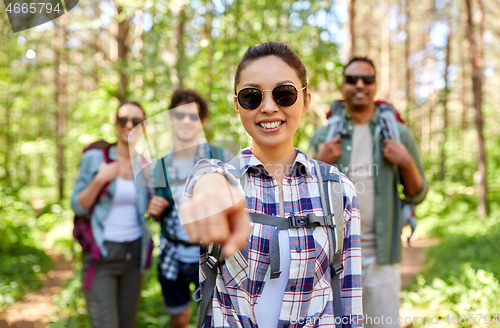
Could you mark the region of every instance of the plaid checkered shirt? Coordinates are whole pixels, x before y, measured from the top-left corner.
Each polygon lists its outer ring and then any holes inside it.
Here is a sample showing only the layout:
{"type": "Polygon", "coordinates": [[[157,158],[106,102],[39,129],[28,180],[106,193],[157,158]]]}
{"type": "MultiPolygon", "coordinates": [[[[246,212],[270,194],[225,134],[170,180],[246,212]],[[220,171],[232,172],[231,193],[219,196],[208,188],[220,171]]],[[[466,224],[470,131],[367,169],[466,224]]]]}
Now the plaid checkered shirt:
{"type": "MultiPolygon", "coordinates": [[[[283,298],[283,302],[279,316],[278,327],[335,327],[331,278],[328,256],[330,247],[326,227],[308,228],[288,229],[291,255],[290,274],[283,298]]],[[[257,327],[254,308],[270,275],[269,242],[275,227],[252,222],[247,245],[227,259],[218,271],[215,291],[204,327],[257,327]]],[[[343,328],[362,327],[362,284],[359,210],[354,186],[350,179],[342,174],[344,210],[344,245],[342,259],[344,269],[341,275],[341,290],[343,321],[343,328]]],[[[304,216],[310,213],[323,216],[317,173],[313,162],[303,153],[297,149],[297,156],[282,184],[283,191],[285,218],[291,215],[304,216]]],[[[242,150],[239,157],[241,175],[249,173],[248,188],[246,194],[246,212],[279,216],[279,194],[277,182],[268,172],[260,161],[252,153],[250,148],[242,150]]],[[[240,184],[239,179],[228,173],[228,165],[214,160],[202,160],[197,163],[188,179],[183,201],[190,201],[196,181],[206,172],[222,172],[233,186],[240,184]]],[[[208,268],[205,262],[206,248],[201,247],[200,260],[200,281],[202,289],[207,276],[208,268]]]]}

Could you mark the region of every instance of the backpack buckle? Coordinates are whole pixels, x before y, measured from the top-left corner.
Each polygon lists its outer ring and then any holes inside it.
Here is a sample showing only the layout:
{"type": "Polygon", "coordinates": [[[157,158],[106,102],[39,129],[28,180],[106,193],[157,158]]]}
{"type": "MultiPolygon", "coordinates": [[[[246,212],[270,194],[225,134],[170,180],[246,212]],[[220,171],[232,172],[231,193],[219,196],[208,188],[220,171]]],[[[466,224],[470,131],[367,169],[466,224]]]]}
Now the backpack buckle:
{"type": "Polygon", "coordinates": [[[216,274],[218,266],[222,263],[223,259],[223,257],[222,248],[214,244],[213,244],[208,247],[207,252],[206,263],[210,271],[214,274],[216,274]]]}
{"type": "Polygon", "coordinates": [[[332,277],[334,277],[341,274],[342,273],[344,268],[342,263],[340,259],[340,251],[336,253],[334,257],[336,260],[338,257],[338,260],[334,261],[333,266],[332,264],[331,268],[332,277]]]}
{"type": "Polygon", "coordinates": [[[328,228],[335,229],[336,227],[336,225],[334,219],[334,215],[332,214],[328,214],[330,215],[325,216],[325,226],[330,227],[328,228]]]}
{"type": "Polygon", "coordinates": [[[289,226],[292,228],[308,227],[308,221],[307,217],[301,216],[290,216],[289,218],[288,216],[289,226]]]}

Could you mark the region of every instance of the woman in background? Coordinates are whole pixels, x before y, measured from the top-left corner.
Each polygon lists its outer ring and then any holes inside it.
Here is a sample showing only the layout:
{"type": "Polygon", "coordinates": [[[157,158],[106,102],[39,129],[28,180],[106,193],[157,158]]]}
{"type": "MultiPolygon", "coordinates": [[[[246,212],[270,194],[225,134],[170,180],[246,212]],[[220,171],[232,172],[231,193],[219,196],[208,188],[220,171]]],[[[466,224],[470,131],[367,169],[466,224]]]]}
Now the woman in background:
{"type": "Polygon", "coordinates": [[[100,260],[91,259],[91,253],[83,253],[83,265],[84,291],[90,323],[95,328],[131,328],[135,326],[135,320],[139,299],[143,271],[145,267],[150,237],[144,215],[147,209],[149,197],[147,188],[134,180],[132,161],[140,161],[139,155],[134,154],[132,159],[129,150],[129,135],[132,129],[145,120],[145,112],[139,104],[134,102],[124,102],[117,110],[115,127],[118,137],[116,144],[102,147],[103,141],[99,142],[102,146],[85,151],[81,159],[80,171],[75,184],[71,202],[74,211],[77,216],[89,216],[93,237],[100,253],[100,260]]]}

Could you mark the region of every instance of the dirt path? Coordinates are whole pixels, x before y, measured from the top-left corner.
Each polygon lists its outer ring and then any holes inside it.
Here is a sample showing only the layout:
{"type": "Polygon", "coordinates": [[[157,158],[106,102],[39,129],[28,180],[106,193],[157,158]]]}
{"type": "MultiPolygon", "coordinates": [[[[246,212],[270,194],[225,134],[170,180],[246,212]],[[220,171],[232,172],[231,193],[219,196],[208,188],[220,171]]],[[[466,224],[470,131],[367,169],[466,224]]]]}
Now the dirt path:
{"type": "MultiPolygon", "coordinates": [[[[440,241],[437,239],[428,239],[420,238],[417,234],[411,241],[411,248],[405,240],[403,243],[403,258],[401,264],[401,270],[402,288],[408,287],[411,283],[414,275],[421,272],[424,268],[424,263],[426,259],[425,248],[436,244],[440,241]]],[[[400,308],[400,317],[404,318],[423,317],[428,313],[422,313],[410,308],[400,308]]],[[[400,328],[409,328],[413,326],[410,324],[402,324],[400,328]]]]}
{"type": "Polygon", "coordinates": [[[438,239],[411,239],[411,248],[407,242],[403,242],[403,258],[401,263],[402,287],[404,288],[411,285],[413,276],[423,270],[423,264],[426,259],[426,255],[424,251],[427,247],[437,244],[438,239]]]}
{"type": "Polygon", "coordinates": [[[44,328],[49,327],[47,323],[55,319],[51,314],[59,309],[53,302],[53,296],[63,290],[60,286],[62,282],[72,277],[73,273],[71,261],[69,261],[61,254],[50,250],[46,250],[47,255],[51,257],[53,261],[53,268],[46,274],[41,276],[41,280],[44,281],[43,287],[37,291],[26,295],[23,299],[17,302],[0,314],[0,328],[44,328]]]}

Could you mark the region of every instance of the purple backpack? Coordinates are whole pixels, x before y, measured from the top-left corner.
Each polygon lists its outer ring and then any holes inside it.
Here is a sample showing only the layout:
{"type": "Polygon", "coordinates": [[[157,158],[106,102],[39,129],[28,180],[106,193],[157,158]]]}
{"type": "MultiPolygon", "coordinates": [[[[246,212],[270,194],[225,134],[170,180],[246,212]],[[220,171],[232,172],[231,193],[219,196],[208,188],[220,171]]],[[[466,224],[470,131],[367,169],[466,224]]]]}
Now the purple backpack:
{"type": "MultiPolygon", "coordinates": [[[[93,237],[93,234],[90,219],[92,215],[94,206],[99,200],[102,195],[109,194],[108,185],[109,187],[109,181],[101,190],[95,202],[92,206],[89,215],[85,215],[81,216],[75,215],[74,220],[73,237],[80,243],[83,252],[90,253],[91,258],[86,272],[83,284],[83,288],[87,290],[91,289],[97,263],[101,258],[101,254],[98,246],[93,237]]],[[[92,149],[100,149],[102,153],[105,163],[111,163],[115,161],[109,159],[109,151],[112,145],[104,141],[98,141],[87,146],[83,151],[83,153],[92,149]]]]}

